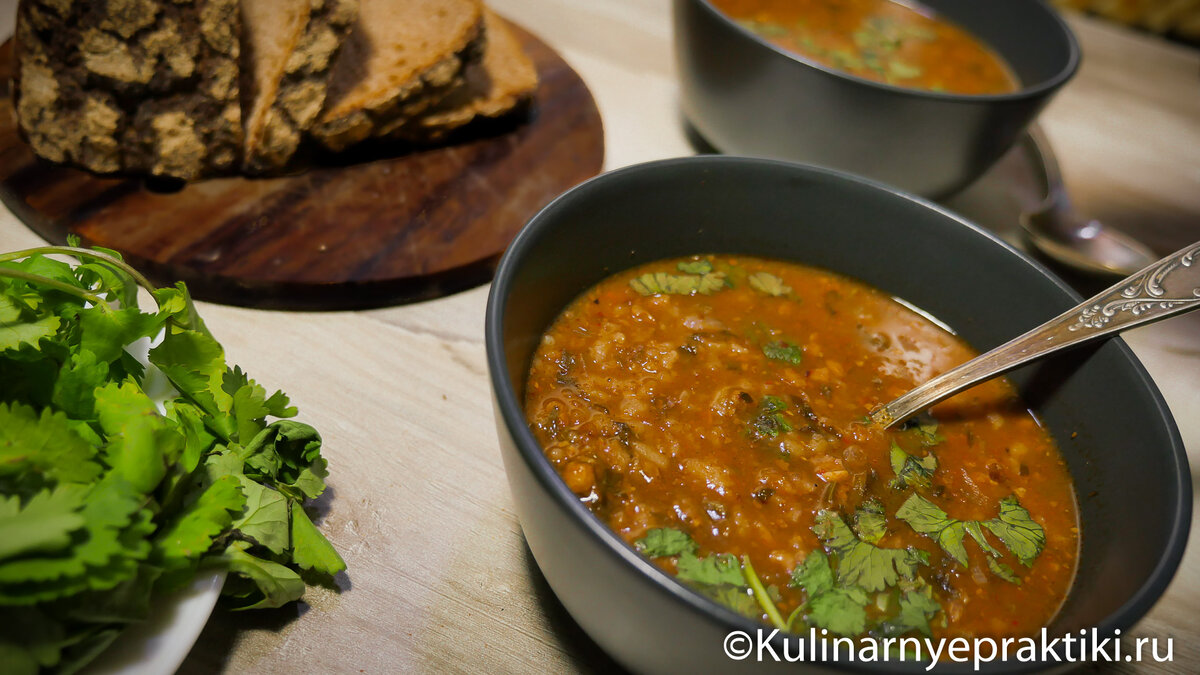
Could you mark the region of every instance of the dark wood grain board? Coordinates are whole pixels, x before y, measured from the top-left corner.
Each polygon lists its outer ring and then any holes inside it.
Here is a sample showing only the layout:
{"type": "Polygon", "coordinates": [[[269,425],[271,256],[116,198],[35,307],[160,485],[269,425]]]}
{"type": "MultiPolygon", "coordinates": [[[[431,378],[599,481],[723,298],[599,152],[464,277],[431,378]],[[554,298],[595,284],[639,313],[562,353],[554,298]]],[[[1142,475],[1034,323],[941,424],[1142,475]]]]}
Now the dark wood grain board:
{"type": "MultiPolygon", "coordinates": [[[[541,83],[532,109],[526,120],[475,131],[470,139],[429,150],[382,146],[322,160],[304,173],[271,179],[223,178],[187,184],[177,191],[154,189],[138,177],[104,177],[37,159],[19,136],[7,91],[0,103],[0,198],[28,226],[51,242],[62,242],[73,232],[88,244],[116,249],[158,283],[184,280],[197,298],[230,304],[287,309],[346,309],[400,303],[436,297],[488,281],[504,248],[524,223],[556,195],[599,172],[603,161],[603,128],[594,100],[582,80],[554,51],[530,33],[514,26],[538,71],[541,83]]],[[[0,75],[7,84],[13,66],[9,43],[0,52],[0,75]]]]}

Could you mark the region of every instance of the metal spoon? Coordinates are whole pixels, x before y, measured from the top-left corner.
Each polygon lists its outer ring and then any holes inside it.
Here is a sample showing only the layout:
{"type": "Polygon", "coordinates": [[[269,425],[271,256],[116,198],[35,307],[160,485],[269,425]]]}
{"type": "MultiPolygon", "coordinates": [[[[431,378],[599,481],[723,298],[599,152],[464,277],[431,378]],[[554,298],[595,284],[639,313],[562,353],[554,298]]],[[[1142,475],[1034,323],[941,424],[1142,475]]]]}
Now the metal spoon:
{"type": "Polygon", "coordinates": [[[1088,272],[1121,275],[1130,275],[1156,260],[1154,253],[1137,241],[1093,219],[1088,219],[1074,210],[1069,200],[1058,165],[1050,144],[1037,124],[1030,126],[1024,141],[1032,155],[1041,157],[1046,188],[1046,198],[1034,210],[1021,214],[1019,221],[1030,243],[1051,258],[1071,267],[1088,272]]]}
{"type": "Polygon", "coordinates": [[[919,386],[889,403],[878,407],[870,413],[871,421],[887,428],[967,388],[1058,350],[1200,308],[1200,241],[1173,254],[1154,263],[1070,310],[1022,335],[919,386]]]}

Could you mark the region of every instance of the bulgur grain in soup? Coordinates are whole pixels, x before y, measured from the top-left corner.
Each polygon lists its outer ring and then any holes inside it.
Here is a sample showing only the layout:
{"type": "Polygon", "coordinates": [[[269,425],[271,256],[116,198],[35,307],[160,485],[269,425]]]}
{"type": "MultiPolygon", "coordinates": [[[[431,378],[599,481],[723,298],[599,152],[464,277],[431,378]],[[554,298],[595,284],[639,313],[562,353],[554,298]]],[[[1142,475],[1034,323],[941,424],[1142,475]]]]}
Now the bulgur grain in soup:
{"type": "Polygon", "coordinates": [[[864,421],[871,408],[976,355],[955,336],[888,296],[853,280],[801,265],[744,256],[705,256],[651,263],[610,277],[574,300],[549,328],[535,354],[526,388],[526,412],[535,434],[569,488],[617,533],[678,579],[735,611],[794,632],[816,627],[844,636],[1020,636],[1033,634],[1053,618],[1073,581],[1078,545],[1077,515],[1071,480],[1055,445],[1006,380],[994,380],[956,396],[904,428],[883,430],[864,421]]]}

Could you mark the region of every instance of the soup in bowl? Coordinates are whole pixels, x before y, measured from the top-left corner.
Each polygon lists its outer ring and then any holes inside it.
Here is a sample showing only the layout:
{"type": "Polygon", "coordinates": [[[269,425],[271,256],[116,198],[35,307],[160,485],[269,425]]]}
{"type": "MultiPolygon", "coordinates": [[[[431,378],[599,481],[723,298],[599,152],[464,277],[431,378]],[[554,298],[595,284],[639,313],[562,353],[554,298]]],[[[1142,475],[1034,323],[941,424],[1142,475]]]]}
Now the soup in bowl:
{"type": "MultiPolygon", "coordinates": [[[[505,253],[489,298],[485,336],[503,456],[518,516],[534,559],[572,618],[623,665],[640,672],[783,670],[793,664],[730,659],[723,648],[727,635],[763,631],[778,646],[791,633],[886,638],[1030,635],[1044,625],[1052,635],[1093,628],[1108,636],[1135,623],[1162,593],[1179,563],[1190,521],[1191,486],[1182,444],[1166,406],[1140,365],[1120,340],[1035,364],[936,407],[911,426],[885,432],[865,424],[860,415],[909,385],[1064,311],[1079,299],[1047,271],[991,235],[925,201],[837,172],[766,160],[714,156],[665,161],[614,171],[569,191],[536,216],[505,253]]],[[[891,672],[899,664],[825,661],[822,668],[891,672]]],[[[988,666],[994,672],[1028,672],[1046,665],[1012,660],[988,666]]],[[[940,670],[969,672],[971,665],[946,664],[940,670]]]]}
{"type": "Polygon", "coordinates": [[[1081,56],[1068,25],[1042,0],[926,0],[920,4],[882,0],[673,0],[675,53],[683,115],[704,140],[722,152],[806,162],[863,175],[927,197],[940,198],[955,193],[982,174],[1010,149],[1028,124],[1075,73],[1081,56]]]}

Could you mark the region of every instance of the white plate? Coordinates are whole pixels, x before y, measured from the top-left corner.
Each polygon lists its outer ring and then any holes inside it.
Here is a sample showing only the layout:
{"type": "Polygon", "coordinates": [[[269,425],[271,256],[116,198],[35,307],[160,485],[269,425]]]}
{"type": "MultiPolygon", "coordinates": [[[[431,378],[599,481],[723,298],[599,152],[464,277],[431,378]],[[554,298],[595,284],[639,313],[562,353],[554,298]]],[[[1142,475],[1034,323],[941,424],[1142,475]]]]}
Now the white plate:
{"type": "Polygon", "coordinates": [[[214,607],[227,574],[222,570],[202,572],[194,579],[189,587],[173,594],[155,598],[147,621],[130,625],[84,672],[89,675],[170,675],[175,672],[189,652],[205,625],[214,607]]]}

